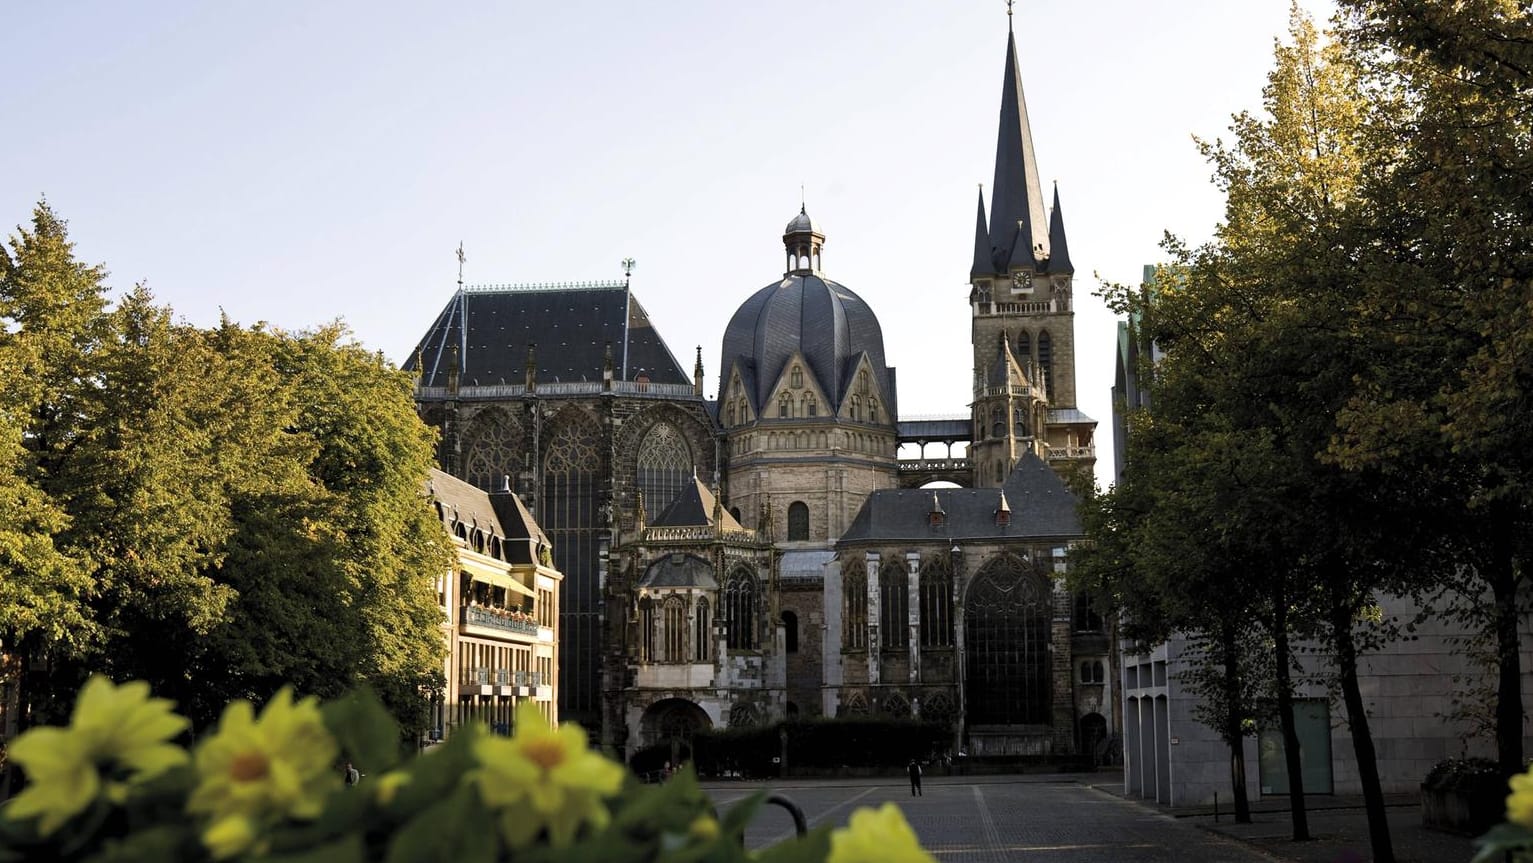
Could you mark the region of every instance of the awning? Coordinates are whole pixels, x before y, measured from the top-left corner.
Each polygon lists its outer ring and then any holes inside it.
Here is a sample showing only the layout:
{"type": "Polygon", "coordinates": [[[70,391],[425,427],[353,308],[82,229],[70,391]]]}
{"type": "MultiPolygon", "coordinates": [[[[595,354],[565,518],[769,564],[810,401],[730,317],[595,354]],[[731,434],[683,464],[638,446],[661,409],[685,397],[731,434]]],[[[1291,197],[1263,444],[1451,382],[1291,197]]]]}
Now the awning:
{"type": "Polygon", "coordinates": [[[524,585],[512,575],[502,570],[478,564],[472,561],[462,561],[462,570],[470,574],[473,580],[509,590],[530,597],[536,598],[536,592],[524,585]]]}

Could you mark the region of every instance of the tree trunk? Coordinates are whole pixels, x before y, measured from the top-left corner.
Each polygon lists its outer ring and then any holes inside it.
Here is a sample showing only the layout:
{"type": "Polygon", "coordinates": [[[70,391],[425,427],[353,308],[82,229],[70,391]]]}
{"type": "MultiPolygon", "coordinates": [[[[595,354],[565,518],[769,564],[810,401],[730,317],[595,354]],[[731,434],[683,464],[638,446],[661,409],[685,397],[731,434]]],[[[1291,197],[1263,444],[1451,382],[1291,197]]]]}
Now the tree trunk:
{"type": "Polygon", "coordinates": [[[1308,828],[1303,786],[1302,765],[1293,707],[1286,591],[1283,586],[1284,578],[1275,579],[1273,595],[1273,634],[1275,642],[1276,682],[1278,708],[1289,788],[1293,841],[1304,841],[1312,839],[1308,828]]]}
{"type": "Polygon", "coordinates": [[[1358,682],[1357,663],[1357,648],[1352,636],[1353,607],[1350,602],[1333,601],[1331,605],[1331,625],[1339,674],[1366,812],[1374,863],[1396,863],[1376,761],[1376,753],[1365,707],[1358,682]]]}
{"type": "Polygon", "coordinates": [[[1236,823],[1251,823],[1249,803],[1246,791],[1246,777],[1243,746],[1242,712],[1241,705],[1245,702],[1242,697],[1241,672],[1235,627],[1227,621],[1221,626],[1221,643],[1224,667],[1225,711],[1225,725],[1223,736],[1230,750],[1230,773],[1236,823]]]}
{"type": "Polygon", "coordinates": [[[1510,777],[1523,770],[1523,744],[1522,740],[1523,712],[1517,603],[1518,564],[1507,541],[1496,541],[1491,565],[1493,569],[1488,575],[1493,597],[1498,663],[1498,688],[1496,708],[1496,737],[1499,767],[1504,776],[1510,777]]]}

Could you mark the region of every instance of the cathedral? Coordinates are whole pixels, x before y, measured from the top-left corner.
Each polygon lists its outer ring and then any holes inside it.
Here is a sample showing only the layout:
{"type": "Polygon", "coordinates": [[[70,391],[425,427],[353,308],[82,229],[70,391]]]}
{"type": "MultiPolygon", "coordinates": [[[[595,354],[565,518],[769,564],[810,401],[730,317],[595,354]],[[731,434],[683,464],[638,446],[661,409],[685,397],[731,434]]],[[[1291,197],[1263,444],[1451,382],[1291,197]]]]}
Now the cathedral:
{"type": "Polygon", "coordinates": [[[784,272],[741,300],[722,337],[717,401],[704,399],[701,346],[688,375],[626,282],[520,286],[459,286],[405,365],[418,376],[415,397],[423,420],[439,429],[442,470],[489,491],[509,488],[522,499],[548,537],[562,584],[556,661],[560,718],[578,720],[620,758],[654,745],[678,745],[699,729],[762,724],[801,717],[882,716],[934,720],[952,727],[954,750],[977,756],[1060,756],[1087,752],[1114,729],[1108,639],[1099,616],[1064,588],[1065,553],[1082,534],[1068,477],[1091,474],[1095,422],[1076,408],[1072,267],[1057,189],[1048,207],[1039,179],[1013,35],[1008,33],[989,215],[981,192],[969,278],[973,361],[967,415],[944,420],[900,420],[897,387],[875,310],[853,290],[831,279],[822,255],[827,238],[802,207],[783,230],[784,272]],[[946,445],[945,457],[927,458],[927,448],[946,445]]]}

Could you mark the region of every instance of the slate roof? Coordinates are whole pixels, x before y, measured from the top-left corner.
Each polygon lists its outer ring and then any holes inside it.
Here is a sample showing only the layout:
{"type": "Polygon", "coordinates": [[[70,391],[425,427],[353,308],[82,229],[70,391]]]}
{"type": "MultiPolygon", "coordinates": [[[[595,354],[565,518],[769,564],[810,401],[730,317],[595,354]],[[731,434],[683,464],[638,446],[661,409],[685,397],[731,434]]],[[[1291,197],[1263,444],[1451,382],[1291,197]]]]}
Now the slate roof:
{"type": "MultiPolygon", "coordinates": [[[[653,527],[714,526],[715,496],[694,476],[691,482],[686,485],[660,515],[649,523],[653,527]]],[[[738,531],[744,529],[727,510],[721,510],[724,531],[738,531]]]]}
{"type": "Polygon", "coordinates": [[[812,375],[838,412],[850,389],[857,364],[863,354],[868,356],[889,416],[898,416],[893,371],[886,364],[881,326],[870,306],[849,288],[818,275],[793,273],[751,295],[737,310],[725,330],[721,361],[721,391],[735,365],[740,366],[757,415],[793,354],[801,351],[812,375]]]}
{"type": "Polygon", "coordinates": [[[1077,498],[1050,467],[1033,453],[1024,455],[1000,489],[886,489],[872,492],[836,546],[838,550],[848,546],[892,541],[920,543],[1006,539],[1066,539],[1083,535],[1076,508],[1077,498]],[[931,527],[929,518],[934,498],[945,514],[943,526],[931,527]],[[1012,514],[1006,526],[997,525],[995,514],[1002,504],[1003,497],[1012,514]]]}
{"type": "Polygon", "coordinates": [[[425,371],[420,384],[430,387],[446,386],[453,345],[459,349],[461,386],[520,385],[524,382],[529,344],[536,344],[537,379],[539,383],[602,381],[607,344],[611,343],[615,378],[633,381],[642,369],[654,383],[693,384],[691,376],[677,360],[632,292],[621,282],[571,288],[468,288],[455,293],[403,364],[406,370],[415,370],[418,356],[425,371]]]}
{"type": "Polygon", "coordinates": [[[440,470],[431,468],[425,484],[427,495],[440,505],[442,520],[450,529],[454,519],[482,530],[488,535],[502,538],[507,562],[527,564],[535,562],[534,545],[552,545],[518,496],[508,491],[491,494],[467,482],[440,470]]]}
{"type": "Polygon", "coordinates": [[[651,564],[646,570],[639,583],[640,588],[688,587],[717,590],[719,586],[713,572],[712,565],[698,556],[683,554],[671,554],[651,564]]]}

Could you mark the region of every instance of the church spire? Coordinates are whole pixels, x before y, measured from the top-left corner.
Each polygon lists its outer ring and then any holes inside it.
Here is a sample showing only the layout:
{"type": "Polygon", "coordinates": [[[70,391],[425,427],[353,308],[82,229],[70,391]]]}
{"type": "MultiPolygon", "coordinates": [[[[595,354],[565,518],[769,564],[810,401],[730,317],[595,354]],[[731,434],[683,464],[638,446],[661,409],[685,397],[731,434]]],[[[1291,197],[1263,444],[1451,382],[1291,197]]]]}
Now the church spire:
{"type": "Polygon", "coordinates": [[[992,254],[986,224],[983,190],[981,185],[978,196],[978,208],[973,263],[971,269],[971,278],[993,272],[992,254]]]}
{"type": "Polygon", "coordinates": [[[1050,216],[1049,235],[1049,249],[1050,255],[1047,268],[1048,272],[1052,273],[1073,275],[1073,267],[1069,256],[1057,183],[1054,187],[1053,204],[1050,216]]]}
{"type": "Polygon", "coordinates": [[[1014,35],[1009,27],[992,196],[992,209],[989,236],[993,259],[993,272],[1004,273],[1013,268],[1036,268],[1039,259],[1048,255],[1048,236],[1041,190],[1021,79],[1014,35]]]}

